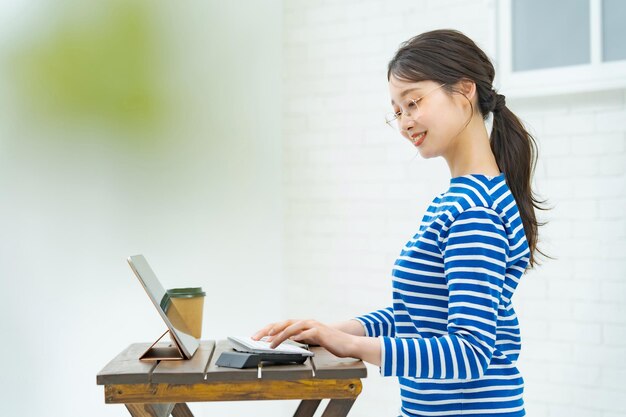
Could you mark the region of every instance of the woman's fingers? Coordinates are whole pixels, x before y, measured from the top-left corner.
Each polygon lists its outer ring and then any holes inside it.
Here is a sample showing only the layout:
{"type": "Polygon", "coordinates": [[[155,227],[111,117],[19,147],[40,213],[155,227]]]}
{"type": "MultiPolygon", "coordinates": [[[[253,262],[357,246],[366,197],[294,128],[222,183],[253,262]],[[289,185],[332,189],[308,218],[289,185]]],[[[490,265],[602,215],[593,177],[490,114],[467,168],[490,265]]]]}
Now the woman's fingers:
{"type": "Polygon", "coordinates": [[[313,328],[310,329],[306,330],[305,330],[294,336],[291,339],[295,341],[309,344],[317,344],[318,340],[317,339],[317,333],[318,335],[317,329],[313,328]]]}
{"type": "Polygon", "coordinates": [[[277,335],[284,331],[284,329],[290,326],[296,320],[287,320],[282,322],[276,323],[270,328],[267,334],[269,336],[267,340],[268,341],[272,341],[276,336],[277,335]]]}
{"type": "Polygon", "coordinates": [[[259,340],[268,335],[266,341],[270,343],[270,348],[275,348],[287,339],[292,338],[299,340],[307,339],[311,337],[315,338],[317,331],[315,327],[321,324],[313,320],[287,320],[269,324],[258,331],[252,336],[252,339],[259,340]]]}
{"type": "Polygon", "coordinates": [[[289,325],[283,330],[275,336],[267,340],[271,342],[270,347],[275,348],[287,339],[302,332],[302,331],[307,330],[314,326],[316,324],[311,320],[301,320],[293,323],[289,325]]]}
{"type": "Polygon", "coordinates": [[[263,337],[267,335],[268,335],[268,333],[273,326],[274,325],[273,323],[268,325],[267,325],[252,335],[251,338],[255,340],[259,340],[263,337]]]}
{"type": "Polygon", "coordinates": [[[287,321],[272,323],[267,325],[253,335],[251,339],[258,340],[266,336],[269,336],[268,341],[273,339],[273,337],[283,331],[287,327],[292,324],[296,320],[285,320],[287,321]]]}

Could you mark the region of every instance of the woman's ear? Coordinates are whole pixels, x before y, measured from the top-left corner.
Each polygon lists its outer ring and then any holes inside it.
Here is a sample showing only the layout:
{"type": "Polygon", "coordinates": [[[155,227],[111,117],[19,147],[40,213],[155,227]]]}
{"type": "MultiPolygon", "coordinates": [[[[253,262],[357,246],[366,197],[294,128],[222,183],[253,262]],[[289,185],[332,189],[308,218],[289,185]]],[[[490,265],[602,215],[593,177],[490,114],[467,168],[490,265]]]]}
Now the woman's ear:
{"type": "Polygon", "coordinates": [[[459,89],[470,101],[473,100],[475,95],[476,95],[476,85],[474,81],[466,79],[464,79],[459,82],[459,89]]]}
{"type": "Polygon", "coordinates": [[[458,94],[457,98],[462,107],[473,107],[475,112],[477,108],[477,103],[478,99],[476,85],[474,81],[467,79],[463,79],[454,84],[454,91],[458,94]]]}

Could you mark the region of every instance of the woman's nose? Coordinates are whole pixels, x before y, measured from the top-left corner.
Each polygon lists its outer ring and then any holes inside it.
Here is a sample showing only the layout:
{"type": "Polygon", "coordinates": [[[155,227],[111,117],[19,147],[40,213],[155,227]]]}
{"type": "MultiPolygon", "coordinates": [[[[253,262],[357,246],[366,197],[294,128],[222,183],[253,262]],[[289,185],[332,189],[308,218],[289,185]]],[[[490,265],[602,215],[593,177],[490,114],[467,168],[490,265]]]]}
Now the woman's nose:
{"type": "Polygon", "coordinates": [[[400,129],[407,132],[415,126],[415,121],[410,117],[405,117],[400,120],[400,129]]]}

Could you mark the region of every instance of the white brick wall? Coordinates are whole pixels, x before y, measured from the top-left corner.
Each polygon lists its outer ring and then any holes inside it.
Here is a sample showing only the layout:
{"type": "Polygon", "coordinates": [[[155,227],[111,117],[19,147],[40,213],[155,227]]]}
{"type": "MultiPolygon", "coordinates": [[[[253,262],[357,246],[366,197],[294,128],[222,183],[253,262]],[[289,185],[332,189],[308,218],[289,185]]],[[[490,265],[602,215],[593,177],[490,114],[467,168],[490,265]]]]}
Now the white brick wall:
{"type": "MultiPolygon", "coordinates": [[[[433,28],[450,27],[462,30],[493,56],[495,43],[494,6],[491,0],[472,1],[308,1],[284,1],[284,110],[283,137],[285,201],[286,314],[293,317],[312,317],[326,321],[342,320],[390,304],[390,269],[401,246],[412,236],[430,199],[448,185],[449,172],[443,160],[424,160],[382,122],[389,101],[385,68],[399,43],[416,34],[433,28]]],[[[527,411],[532,417],[552,416],[626,417],[626,387],[626,225],[626,96],[622,90],[509,101],[510,106],[535,134],[541,151],[535,179],[536,189],[555,208],[541,217],[551,222],[542,229],[540,245],[557,258],[526,274],[514,299],[521,323],[524,343],[519,365],[525,378],[527,411]]],[[[379,377],[376,368],[372,367],[353,413],[362,416],[394,415],[399,403],[397,384],[393,379],[379,377]]]]}
{"type": "Polygon", "coordinates": [[[524,349],[519,365],[526,378],[526,399],[530,407],[537,407],[538,415],[556,416],[561,415],[609,416],[626,415],[626,408],[621,400],[625,391],[620,379],[626,372],[626,307],[623,302],[626,295],[625,217],[626,165],[624,111],[626,104],[624,91],[609,91],[511,102],[513,110],[532,126],[540,147],[540,165],[536,177],[537,187],[555,208],[546,216],[550,221],[543,235],[544,247],[556,258],[528,275],[515,296],[524,334],[524,349]],[[527,285],[532,281],[544,282],[537,291],[537,285],[527,285]]]}

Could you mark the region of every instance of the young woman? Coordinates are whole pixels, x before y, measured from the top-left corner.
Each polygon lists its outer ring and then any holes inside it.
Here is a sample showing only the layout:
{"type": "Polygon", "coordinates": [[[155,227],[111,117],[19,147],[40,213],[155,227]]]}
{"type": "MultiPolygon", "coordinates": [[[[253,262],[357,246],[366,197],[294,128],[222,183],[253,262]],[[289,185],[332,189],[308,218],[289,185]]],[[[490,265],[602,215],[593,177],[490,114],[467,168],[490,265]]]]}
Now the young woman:
{"type": "Polygon", "coordinates": [[[328,325],[312,320],[289,320],[268,325],[253,335],[254,340],[268,335],[273,348],[287,339],[321,345],[338,356],[358,358],[379,366],[382,376],[399,376],[403,416],[524,416],[523,379],[515,365],[521,346],[520,330],[511,299],[521,277],[527,268],[534,266],[539,224],[535,216],[535,208],[541,208],[531,189],[531,178],[537,156],[535,142],[518,119],[506,106],[504,97],[493,90],[494,68],[485,53],[469,38],[454,30],[436,30],[419,35],[403,43],[388,66],[388,80],[393,111],[387,121],[415,146],[424,158],[443,157],[451,171],[450,188],[434,198],[423,217],[419,230],[400,252],[392,271],[393,305],[344,322],[328,325]],[[493,120],[490,136],[485,125],[486,119],[493,120]]]}

